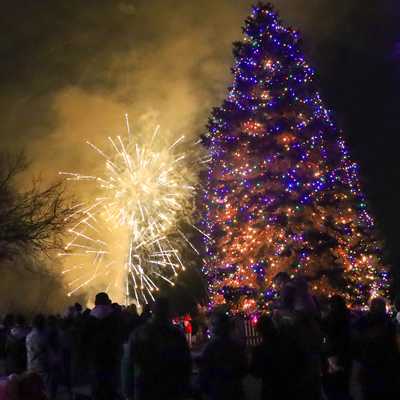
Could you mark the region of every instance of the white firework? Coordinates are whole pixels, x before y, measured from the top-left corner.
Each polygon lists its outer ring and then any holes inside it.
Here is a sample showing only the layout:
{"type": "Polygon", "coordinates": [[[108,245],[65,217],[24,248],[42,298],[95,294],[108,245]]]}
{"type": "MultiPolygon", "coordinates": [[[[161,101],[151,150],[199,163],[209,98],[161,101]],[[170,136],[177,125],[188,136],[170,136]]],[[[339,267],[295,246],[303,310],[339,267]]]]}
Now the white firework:
{"type": "Polygon", "coordinates": [[[124,289],[126,302],[135,297],[137,303],[154,299],[153,292],[159,289],[157,282],[164,280],[173,285],[173,278],[181,270],[185,268],[172,238],[180,237],[182,242],[188,243],[197,252],[194,247],[178,227],[183,223],[191,224],[194,210],[194,199],[197,170],[192,167],[208,160],[201,159],[188,163],[183,152],[176,149],[185,148],[183,136],[166,147],[157,146],[158,126],[150,141],[141,147],[130,134],[129,124],[127,119],[128,133],[126,138],[109,138],[113,152],[112,156],[107,155],[92,143],[86,142],[99,153],[102,160],[100,171],[96,176],[63,172],[69,180],[84,181],[91,185],[90,191],[97,194],[92,200],[77,206],[76,212],[84,216],[70,231],[74,239],[65,247],[68,252],[64,254],[80,259],[77,264],[62,272],[77,279],[69,279],[70,295],[97,279],[108,286],[103,291],[108,291],[114,286],[124,289]],[[133,296],[129,291],[133,288],[133,296]]]}

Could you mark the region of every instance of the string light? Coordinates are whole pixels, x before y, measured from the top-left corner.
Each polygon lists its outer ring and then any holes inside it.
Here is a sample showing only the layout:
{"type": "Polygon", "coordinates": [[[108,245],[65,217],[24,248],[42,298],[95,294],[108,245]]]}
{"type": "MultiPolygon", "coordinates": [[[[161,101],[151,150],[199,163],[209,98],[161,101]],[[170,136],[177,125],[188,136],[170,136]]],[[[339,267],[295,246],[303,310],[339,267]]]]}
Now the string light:
{"type": "Polygon", "coordinates": [[[280,270],[287,270],[293,276],[299,274],[309,277],[314,293],[327,296],[339,293],[345,296],[353,306],[366,307],[369,298],[388,292],[388,276],[380,258],[380,246],[374,236],[374,222],[368,213],[357,175],[357,165],[351,160],[340,132],[333,124],[313,81],[314,72],[305,62],[298,49],[298,33],[283,27],[271,5],[259,5],[246,20],[244,41],[234,44],[235,65],[233,83],[228,97],[220,108],[215,109],[208,125],[207,137],[211,159],[203,205],[206,211],[204,229],[210,238],[204,238],[207,255],[203,271],[208,277],[211,300],[210,307],[229,301],[234,311],[263,309],[269,299],[274,297],[270,279],[280,270]]]}

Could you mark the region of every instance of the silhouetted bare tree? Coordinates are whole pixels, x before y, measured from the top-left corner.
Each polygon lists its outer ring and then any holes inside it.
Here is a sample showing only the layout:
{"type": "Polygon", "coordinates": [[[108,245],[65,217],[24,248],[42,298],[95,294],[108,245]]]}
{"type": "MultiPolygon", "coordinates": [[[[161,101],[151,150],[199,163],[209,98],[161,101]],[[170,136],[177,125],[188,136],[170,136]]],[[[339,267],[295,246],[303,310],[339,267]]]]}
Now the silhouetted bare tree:
{"type": "Polygon", "coordinates": [[[40,177],[33,180],[28,189],[22,189],[18,178],[28,169],[30,164],[23,153],[16,156],[0,155],[0,263],[6,260],[13,260],[19,256],[23,261],[28,259],[36,263],[43,255],[53,259],[58,251],[63,250],[63,238],[68,234],[68,230],[76,221],[79,217],[74,208],[76,202],[73,196],[67,194],[65,182],[59,181],[45,187],[40,177]]]}

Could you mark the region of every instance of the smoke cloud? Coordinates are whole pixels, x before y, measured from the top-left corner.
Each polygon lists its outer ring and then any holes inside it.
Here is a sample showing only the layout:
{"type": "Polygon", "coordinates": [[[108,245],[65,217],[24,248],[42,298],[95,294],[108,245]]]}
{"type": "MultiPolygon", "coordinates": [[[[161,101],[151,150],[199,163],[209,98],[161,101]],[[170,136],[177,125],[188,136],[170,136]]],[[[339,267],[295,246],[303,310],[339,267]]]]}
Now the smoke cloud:
{"type": "MultiPolygon", "coordinates": [[[[155,111],[161,128],[169,131],[173,139],[183,134],[197,138],[203,131],[212,107],[217,106],[226,95],[231,79],[228,68],[233,65],[232,42],[242,38],[241,27],[245,18],[251,11],[251,1],[198,1],[170,0],[82,2],[70,1],[57,4],[45,2],[18,7],[16,2],[6,8],[2,14],[4,29],[0,46],[7,58],[2,73],[3,88],[0,92],[0,132],[3,148],[12,150],[24,147],[35,162],[36,169],[45,171],[48,178],[54,178],[58,171],[87,165],[85,140],[101,141],[124,128],[125,114],[129,115],[132,125],[150,110],[155,111]]],[[[316,2],[302,0],[276,1],[285,23],[313,35],[316,31],[328,36],[337,14],[329,14],[316,2]]]]}

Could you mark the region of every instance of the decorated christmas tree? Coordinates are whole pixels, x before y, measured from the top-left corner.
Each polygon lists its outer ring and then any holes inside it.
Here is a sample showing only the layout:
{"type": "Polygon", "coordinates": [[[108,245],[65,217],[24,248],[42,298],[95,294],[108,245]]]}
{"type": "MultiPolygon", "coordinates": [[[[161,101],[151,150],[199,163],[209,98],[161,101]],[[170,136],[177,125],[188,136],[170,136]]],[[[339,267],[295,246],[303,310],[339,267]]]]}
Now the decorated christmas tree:
{"type": "Polygon", "coordinates": [[[303,275],[308,281],[314,294],[328,296],[341,293],[353,306],[364,307],[371,296],[388,293],[387,274],[380,258],[381,249],[374,235],[374,222],[368,214],[357,176],[357,165],[351,161],[340,132],[334,125],[322,102],[313,78],[313,70],[308,66],[298,50],[298,34],[293,30],[283,27],[272,5],[259,3],[245,22],[245,40],[234,44],[235,66],[232,70],[234,77],[228,96],[220,108],[214,108],[204,139],[212,157],[204,200],[208,233],[204,272],[208,275],[212,307],[224,303],[233,311],[253,311],[264,308],[274,294],[271,280],[276,273],[283,270],[294,276],[303,275]]]}

